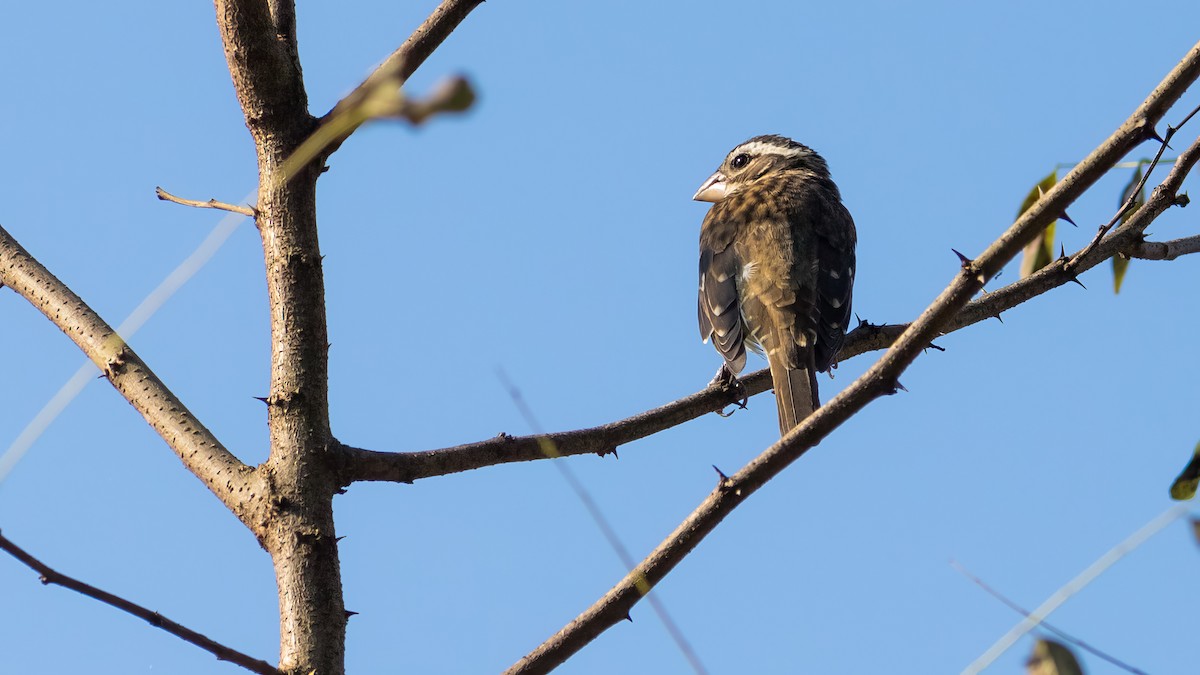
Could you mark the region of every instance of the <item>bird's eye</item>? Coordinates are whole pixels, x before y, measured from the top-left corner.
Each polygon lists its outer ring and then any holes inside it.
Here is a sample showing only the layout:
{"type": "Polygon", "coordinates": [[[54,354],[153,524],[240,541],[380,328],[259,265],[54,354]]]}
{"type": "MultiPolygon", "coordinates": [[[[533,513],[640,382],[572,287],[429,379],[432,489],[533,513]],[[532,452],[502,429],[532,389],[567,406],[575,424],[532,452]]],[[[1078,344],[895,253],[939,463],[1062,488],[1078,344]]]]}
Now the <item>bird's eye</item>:
{"type": "Polygon", "coordinates": [[[731,161],[731,168],[738,169],[745,167],[750,161],[750,155],[743,153],[734,157],[731,161]]]}

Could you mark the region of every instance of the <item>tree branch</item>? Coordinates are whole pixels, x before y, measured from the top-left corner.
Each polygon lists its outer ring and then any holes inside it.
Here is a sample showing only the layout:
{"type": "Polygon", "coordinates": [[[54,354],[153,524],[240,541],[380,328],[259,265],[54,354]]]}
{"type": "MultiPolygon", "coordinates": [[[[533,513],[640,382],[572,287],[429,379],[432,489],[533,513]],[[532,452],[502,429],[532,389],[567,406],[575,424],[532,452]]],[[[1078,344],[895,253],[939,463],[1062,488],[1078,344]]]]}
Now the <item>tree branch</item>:
{"type": "Polygon", "coordinates": [[[0,227],[0,284],[11,288],[31,303],[66,334],[104,374],[113,386],[143,417],[167,443],[187,468],[195,475],[244,523],[253,522],[261,516],[259,503],[255,498],[263,489],[261,477],[231,454],[163,383],[111,327],[82,300],[27,252],[4,228],[0,227]]]}
{"type": "Polygon", "coordinates": [[[1126,253],[1129,257],[1148,260],[1161,260],[1169,261],[1188,254],[1200,253],[1200,235],[1161,242],[1142,241],[1126,253]]]}
{"type": "Polygon", "coordinates": [[[279,179],[281,164],[317,126],[309,111],[294,40],[280,34],[294,19],[293,0],[216,0],[217,21],[237,96],[255,144],[259,173],[256,223],[262,240],[271,326],[270,390],[266,400],[270,448],[268,460],[259,468],[268,486],[261,499],[271,507],[265,517],[251,526],[272,559],[278,590],[280,617],[280,669],[288,672],[343,675],[346,619],[332,504],[337,478],[329,454],[328,344],[322,256],[319,245],[316,212],[316,185],[321,169],[319,161],[304,165],[285,181],[279,179]]]}
{"type": "Polygon", "coordinates": [[[58,585],[104,603],[141,619],[212,654],[219,660],[231,662],[259,675],[281,675],[280,671],[268,663],[245,654],[211,639],[163,616],[157,612],[58,572],[54,570],[0,534],[0,550],[7,552],[23,564],[37,572],[43,585],[58,585]]]}
{"type": "Polygon", "coordinates": [[[214,0],[217,22],[222,34],[225,53],[237,97],[246,117],[247,125],[258,143],[269,130],[295,124],[296,120],[309,117],[307,110],[307,95],[303,85],[294,35],[280,40],[280,30],[288,31],[288,23],[294,22],[294,0],[272,0],[271,4],[257,0],[214,0]],[[276,16],[285,26],[276,27],[276,16]]]}
{"type": "MultiPolygon", "coordinates": [[[[380,87],[399,89],[416,70],[483,0],[444,0],[430,16],[374,71],[361,83],[321,118],[321,123],[326,124],[346,111],[358,108],[380,87]]],[[[357,127],[353,127],[324,143],[323,155],[327,157],[337,150],[357,127]]]]}
{"type": "Polygon", "coordinates": [[[205,201],[185,199],[171,194],[160,187],[156,187],[156,196],[161,200],[192,207],[199,208],[209,208],[227,211],[240,214],[252,218],[256,217],[256,212],[252,207],[246,206],[240,206],[222,202],[212,199],[205,201]]]}
{"type": "MultiPolygon", "coordinates": [[[[722,477],[716,489],[663,542],[604,596],[548,640],[508,669],[507,674],[545,673],[556,667],[609,627],[626,618],[634,605],[687,555],[740,503],[870,402],[897,391],[900,376],[983,285],[1133,147],[1150,136],[1156,123],[1200,73],[1200,44],[1196,45],[1122,126],[1028,210],[977,259],[967,260],[952,282],[901,335],[889,350],[862,376],[730,478],[722,477]]],[[[1186,167],[1177,166],[1146,203],[1159,202],[1163,210],[1175,202],[1174,192],[1200,153],[1200,140],[1184,154],[1191,155],[1186,167]]],[[[1134,217],[1122,227],[1125,237],[1135,233],[1134,217]]],[[[1080,264],[1095,256],[1099,246],[1092,253],[1079,257],[1080,264]]]]}

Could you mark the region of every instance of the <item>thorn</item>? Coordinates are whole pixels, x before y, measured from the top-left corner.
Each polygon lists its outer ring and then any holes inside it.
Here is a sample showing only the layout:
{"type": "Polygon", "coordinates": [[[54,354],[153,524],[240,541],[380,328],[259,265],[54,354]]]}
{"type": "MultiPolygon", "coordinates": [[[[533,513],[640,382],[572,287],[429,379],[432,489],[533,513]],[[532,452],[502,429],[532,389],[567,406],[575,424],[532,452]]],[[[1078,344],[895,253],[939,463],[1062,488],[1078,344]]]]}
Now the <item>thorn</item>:
{"type": "Polygon", "coordinates": [[[1068,258],[1065,254],[1065,249],[1064,245],[1060,242],[1060,255],[1059,260],[1064,260],[1064,261],[1068,258]]]}
{"type": "Polygon", "coordinates": [[[337,536],[335,539],[336,542],[340,542],[347,537],[345,536],[347,535],[343,535],[341,536],[337,536]]]}
{"type": "Polygon", "coordinates": [[[344,610],[345,618],[348,619],[351,617],[360,614],[357,612],[348,610],[344,610]]]}
{"type": "Polygon", "coordinates": [[[994,318],[1003,324],[1004,322],[999,311],[997,313],[993,315],[993,319],[994,318]]]}
{"type": "MultiPolygon", "coordinates": [[[[1158,135],[1157,131],[1153,128],[1150,128],[1146,135],[1148,139],[1152,139],[1164,145],[1169,149],[1171,149],[1170,147],[1164,139],[1158,135]]],[[[1168,134],[1173,133],[1173,129],[1168,124],[1168,134]]]]}
{"type": "Polygon", "coordinates": [[[961,264],[964,269],[968,268],[974,261],[963,254],[957,250],[952,248],[951,250],[955,253],[960,260],[961,264]]]}
{"type": "Polygon", "coordinates": [[[716,465],[712,465],[712,467],[719,477],[717,487],[718,491],[724,491],[729,488],[730,480],[728,476],[719,469],[716,465]]]}
{"type": "Polygon", "coordinates": [[[627,612],[623,618],[631,623],[633,622],[633,620],[631,616],[630,613],[627,612]]]}
{"type": "Polygon", "coordinates": [[[619,457],[618,452],[616,447],[615,447],[611,449],[611,453],[614,457],[615,459],[619,460],[619,457]]]}
{"type": "MultiPolygon", "coordinates": [[[[895,390],[899,391],[903,391],[908,393],[908,390],[902,385],[898,379],[894,383],[895,390]]],[[[892,393],[896,393],[895,391],[892,393]]]]}
{"type": "Polygon", "coordinates": [[[1078,276],[1073,276],[1068,280],[1070,281],[1077,284],[1086,290],[1087,287],[1076,277],[1078,276]]]}
{"type": "Polygon", "coordinates": [[[1069,223],[1073,226],[1077,228],[1078,226],[1068,215],[1064,210],[1059,216],[1060,219],[1065,221],[1069,223]]]}
{"type": "Polygon", "coordinates": [[[932,342],[928,345],[927,349],[931,348],[940,352],[944,352],[946,351],[944,347],[939,346],[932,342]]]}
{"type": "Polygon", "coordinates": [[[269,405],[269,401],[267,397],[262,397],[254,396],[253,399],[260,401],[265,405],[269,405]]]}

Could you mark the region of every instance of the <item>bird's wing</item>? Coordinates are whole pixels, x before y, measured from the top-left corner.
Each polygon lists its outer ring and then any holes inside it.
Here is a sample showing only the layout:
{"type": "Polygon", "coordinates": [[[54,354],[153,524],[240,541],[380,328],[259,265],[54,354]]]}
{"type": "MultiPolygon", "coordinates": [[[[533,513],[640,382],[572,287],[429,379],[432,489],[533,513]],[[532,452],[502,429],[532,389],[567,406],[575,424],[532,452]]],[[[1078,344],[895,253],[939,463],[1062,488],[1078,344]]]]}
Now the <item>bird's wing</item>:
{"type": "Polygon", "coordinates": [[[855,254],[856,233],[853,221],[849,213],[840,202],[825,203],[821,217],[813,218],[814,242],[817,261],[816,296],[817,322],[817,338],[815,348],[815,365],[819,371],[825,371],[831,366],[843,342],[851,315],[852,287],[856,269],[855,254]]]}
{"type": "Polygon", "coordinates": [[[746,362],[746,348],[738,298],[737,279],[741,266],[730,237],[703,236],[712,233],[702,230],[699,271],[698,315],[701,338],[707,342],[711,337],[715,347],[724,358],[734,374],[740,373],[746,362]]]}

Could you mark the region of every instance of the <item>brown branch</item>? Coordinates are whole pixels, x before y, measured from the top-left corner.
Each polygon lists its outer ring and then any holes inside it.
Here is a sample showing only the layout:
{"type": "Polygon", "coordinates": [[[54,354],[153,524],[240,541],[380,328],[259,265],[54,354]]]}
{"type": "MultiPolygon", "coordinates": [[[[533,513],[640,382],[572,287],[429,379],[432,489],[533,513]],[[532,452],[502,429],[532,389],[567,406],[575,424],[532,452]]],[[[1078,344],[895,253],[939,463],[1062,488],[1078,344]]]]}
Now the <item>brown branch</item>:
{"type": "MultiPolygon", "coordinates": [[[[1200,111],[1200,104],[1185,116],[1178,126],[1168,126],[1166,135],[1160,139],[1154,129],[1150,128],[1150,137],[1160,141],[1160,145],[1148,168],[1134,187],[1128,191],[1127,196],[1118,210],[1108,222],[1101,225],[1089,244],[1067,262],[1067,269],[1071,271],[1076,265],[1076,259],[1086,257],[1125,215],[1129,210],[1134,208],[1137,200],[1141,195],[1153,169],[1157,166],[1170,142],[1179,129],[1200,111]]],[[[1180,205],[1186,205],[1186,197],[1182,197],[1185,201],[1180,205]]]]}
{"type": "Polygon", "coordinates": [[[73,578],[57,572],[0,534],[0,548],[40,575],[41,582],[45,585],[58,585],[104,603],[141,619],[214,655],[219,660],[231,662],[259,675],[280,675],[280,671],[270,664],[224,645],[142,606],[73,578]]]}
{"type": "Polygon", "coordinates": [[[31,303],[66,334],[104,374],[113,386],[143,417],[167,443],[187,468],[203,482],[242,522],[253,522],[259,515],[260,503],[255,497],[262,489],[261,477],[231,454],[214,436],[159,379],[124,340],[80,298],[28,253],[7,231],[0,227],[0,284],[11,288],[31,303]]]}
{"type": "Polygon", "coordinates": [[[292,673],[344,674],[346,618],[332,503],[337,477],[329,461],[328,337],[322,255],[319,244],[316,209],[316,183],[321,171],[320,161],[305,164],[285,181],[280,179],[282,163],[318,125],[309,111],[294,41],[277,31],[287,31],[294,15],[293,0],[216,0],[218,26],[238,100],[255,144],[259,175],[256,222],[263,246],[267,296],[271,322],[270,381],[266,412],[270,446],[268,459],[260,468],[268,487],[260,498],[273,508],[250,526],[272,559],[276,579],[280,622],[279,669],[292,673]]]}
{"type": "Polygon", "coordinates": [[[185,199],[176,196],[166,191],[160,187],[156,187],[156,196],[161,200],[192,207],[199,208],[209,208],[227,211],[240,214],[252,218],[256,218],[256,212],[252,207],[246,206],[240,206],[222,202],[212,199],[205,201],[185,199]]]}
{"type": "Polygon", "coordinates": [[[280,40],[280,30],[287,31],[294,15],[294,0],[274,0],[270,5],[260,0],[214,0],[217,22],[222,34],[224,50],[236,93],[247,121],[247,126],[259,143],[271,132],[295,125],[297,121],[310,118],[307,109],[307,95],[304,88],[294,35],[285,35],[280,40]],[[276,17],[285,25],[277,28],[276,17]]]}
{"type": "MultiPolygon", "coordinates": [[[[634,605],[704,539],[735,507],[852,416],[877,398],[896,392],[900,376],[981,287],[1130,150],[1146,138],[1165,112],[1200,74],[1200,44],[1196,45],[1122,126],[1028,210],[976,260],[967,261],[951,283],[902,334],[889,350],[861,377],[731,477],[721,479],[716,489],[652,552],[604,596],[565,627],[510,668],[506,673],[545,673],[556,667],[609,627],[625,619],[634,605]]],[[[1163,210],[1176,201],[1173,193],[1190,167],[1177,166],[1146,203],[1164,202],[1163,210]]],[[[1200,141],[1185,153],[1200,156],[1200,141]]],[[[1132,218],[1121,228],[1129,233],[1132,218]]],[[[1080,257],[1080,262],[1090,259],[1092,254],[1080,257]]]]}
{"type": "MultiPolygon", "coordinates": [[[[444,0],[428,18],[374,71],[361,83],[320,119],[323,124],[349,110],[357,109],[382,86],[398,90],[416,70],[483,0],[444,0]]],[[[326,158],[338,149],[355,129],[351,128],[325,143],[323,153],[326,158]]]]}
{"type": "Polygon", "coordinates": [[[1125,254],[1129,257],[1148,260],[1169,261],[1185,255],[1200,253],[1200,235],[1161,242],[1142,241],[1125,254]]]}

